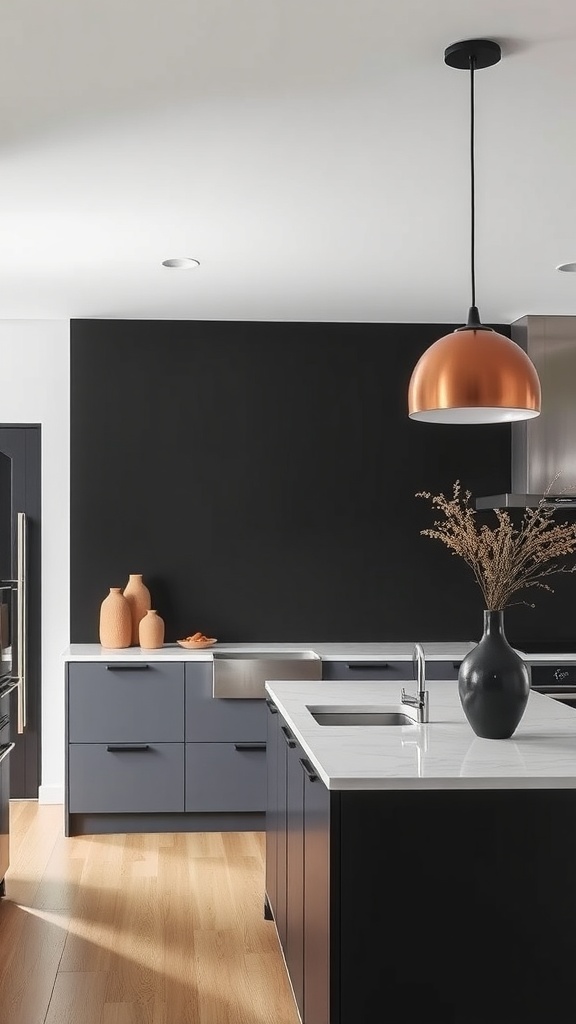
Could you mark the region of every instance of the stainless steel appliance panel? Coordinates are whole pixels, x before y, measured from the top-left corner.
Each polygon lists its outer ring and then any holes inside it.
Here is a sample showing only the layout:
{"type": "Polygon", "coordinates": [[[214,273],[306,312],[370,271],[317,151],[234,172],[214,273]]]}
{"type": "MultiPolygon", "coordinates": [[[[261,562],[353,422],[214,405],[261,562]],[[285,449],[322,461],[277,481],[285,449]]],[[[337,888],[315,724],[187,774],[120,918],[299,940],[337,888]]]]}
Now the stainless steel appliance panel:
{"type": "Polygon", "coordinates": [[[261,699],[266,696],[265,682],[275,680],[322,680],[322,662],[313,652],[268,654],[258,657],[252,654],[220,654],[215,651],[213,666],[213,694],[214,698],[241,699],[261,699]]]}

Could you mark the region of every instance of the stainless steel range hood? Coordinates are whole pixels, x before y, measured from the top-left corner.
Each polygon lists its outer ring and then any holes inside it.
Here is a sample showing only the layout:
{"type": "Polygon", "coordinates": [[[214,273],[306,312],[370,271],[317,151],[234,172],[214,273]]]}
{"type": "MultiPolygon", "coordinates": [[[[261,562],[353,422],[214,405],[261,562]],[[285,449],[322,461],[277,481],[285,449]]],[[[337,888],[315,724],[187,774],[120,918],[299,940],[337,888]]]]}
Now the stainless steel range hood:
{"type": "Polygon", "coordinates": [[[529,355],[537,369],[542,387],[542,411],[538,418],[511,424],[511,493],[483,496],[476,500],[477,509],[533,507],[537,504],[554,478],[558,477],[548,496],[550,503],[562,508],[576,509],[576,316],[550,316],[528,315],[514,322],[511,328],[512,337],[529,355]]]}

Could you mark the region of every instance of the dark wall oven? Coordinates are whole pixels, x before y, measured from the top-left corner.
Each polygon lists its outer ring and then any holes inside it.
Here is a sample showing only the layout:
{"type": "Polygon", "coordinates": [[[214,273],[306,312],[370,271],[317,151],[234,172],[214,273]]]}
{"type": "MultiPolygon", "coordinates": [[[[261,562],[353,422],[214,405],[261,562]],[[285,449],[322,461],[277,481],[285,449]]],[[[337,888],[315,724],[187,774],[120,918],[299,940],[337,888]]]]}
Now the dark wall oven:
{"type": "Polygon", "coordinates": [[[532,689],[538,692],[543,693],[569,706],[576,708],[576,654],[574,663],[562,664],[555,663],[545,664],[532,664],[531,672],[532,680],[532,689]]]}

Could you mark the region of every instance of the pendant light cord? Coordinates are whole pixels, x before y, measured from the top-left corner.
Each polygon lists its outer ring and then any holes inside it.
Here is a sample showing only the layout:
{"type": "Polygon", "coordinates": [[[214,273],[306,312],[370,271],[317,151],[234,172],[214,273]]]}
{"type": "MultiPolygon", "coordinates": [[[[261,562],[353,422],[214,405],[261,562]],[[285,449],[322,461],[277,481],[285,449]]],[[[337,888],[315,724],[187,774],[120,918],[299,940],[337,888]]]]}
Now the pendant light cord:
{"type": "Polygon", "coordinates": [[[471,307],[476,308],[475,240],[475,160],[474,155],[475,145],[475,121],[474,82],[475,60],[474,56],[470,56],[470,187],[471,209],[471,307]]]}

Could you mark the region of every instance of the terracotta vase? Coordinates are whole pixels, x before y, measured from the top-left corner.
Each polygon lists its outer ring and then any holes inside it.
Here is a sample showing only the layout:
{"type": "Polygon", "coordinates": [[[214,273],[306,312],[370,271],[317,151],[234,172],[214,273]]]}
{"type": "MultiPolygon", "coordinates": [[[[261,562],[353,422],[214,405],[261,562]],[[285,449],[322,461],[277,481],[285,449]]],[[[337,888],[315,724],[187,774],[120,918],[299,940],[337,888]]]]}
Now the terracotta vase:
{"type": "Polygon", "coordinates": [[[139,623],[139,639],[140,647],[144,649],[157,649],[163,647],[165,628],[164,620],[158,615],[156,610],[149,609],[139,623]]]}
{"type": "Polygon", "coordinates": [[[150,592],[143,582],[141,574],[130,574],[128,582],[124,590],[124,597],[129,603],[132,620],[132,637],[131,641],[132,645],[139,645],[139,626],[140,622],[146,613],[151,607],[151,599],[150,592]]]}
{"type": "Polygon", "coordinates": [[[123,595],[121,588],[110,588],[109,594],[103,601],[100,608],[99,635],[100,644],[105,648],[114,649],[128,648],[131,644],[132,630],[132,619],[129,603],[123,595]]]}

